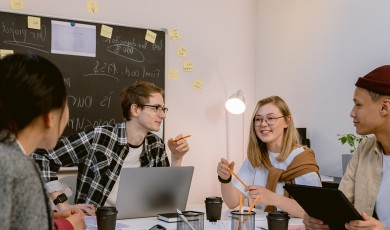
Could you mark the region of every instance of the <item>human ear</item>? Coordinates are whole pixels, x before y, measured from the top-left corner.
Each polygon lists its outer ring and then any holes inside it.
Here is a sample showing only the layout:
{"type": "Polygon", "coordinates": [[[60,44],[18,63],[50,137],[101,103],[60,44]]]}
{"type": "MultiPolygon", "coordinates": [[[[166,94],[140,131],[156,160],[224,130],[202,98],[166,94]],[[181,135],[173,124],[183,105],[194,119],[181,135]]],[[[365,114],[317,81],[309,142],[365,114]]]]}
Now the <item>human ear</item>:
{"type": "Polygon", "coordinates": [[[43,121],[46,128],[50,128],[54,126],[54,115],[52,111],[51,111],[46,114],[42,115],[43,121]]]}
{"type": "Polygon", "coordinates": [[[138,111],[139,107],[135,104],[132,104],[130,108],[130,111],[131,117],[138,117],[139,113],[139,109],[138,111]]]}
{"type": "Polygon", "coordinates": [[[385,115],[389,113],[390,111],[389,112],[390,108],[390,99],[386,98],[387,99],[384,99],[381,106],[381,110],[380,111],[381,115],[385,115]]]}

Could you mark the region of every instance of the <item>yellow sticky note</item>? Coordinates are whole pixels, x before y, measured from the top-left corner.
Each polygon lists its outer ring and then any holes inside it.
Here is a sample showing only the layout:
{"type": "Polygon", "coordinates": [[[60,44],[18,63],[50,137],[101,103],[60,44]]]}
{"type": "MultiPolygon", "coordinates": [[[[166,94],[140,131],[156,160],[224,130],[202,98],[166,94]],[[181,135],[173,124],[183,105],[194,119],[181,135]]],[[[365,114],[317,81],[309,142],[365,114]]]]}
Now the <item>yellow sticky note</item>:
{"type": "Polygon", "coordinates": [[[178,78],[179,71],[176,69],[170,69],[168,75],[170,80],[177,80],[178,78]]]}
{"type": "Polygon", "coordinates": [[[186,72],[192,72],[193,70],[193,65],[192,61],[185,61],[183,65],[183,70],[186,72]]]}
{"type": "Polygon", "coordinates": [[[197,90],[202,90],[203,85],[201,80],[195,80],[193,83],[193,88],[197,90]]]}
{"type": "Polygon", "coordinates": [[[113,29],[112,27],[104,25],[101,26],[101,31],[100,35],[104,37],[110,38],[111,40],[113,29]]]}
{"type": "Polygon", "coordinates": [[[41,18],[39,17],[28,16],[28,28],[33,29],[35,29],[40,30],[41,28],[41,18]]]}
{"type": "Polygon", "coordinates": [[[146,31],[145,40],[150,42],[154,44],[156,39],[157,34],[155,32],[148,30],[146,31]]]}
{"type": "Polygon", "coordinates": [[[87,12],[90,13],[98,13],[98,3],[94,1],[87,1],[87,12]]]}
{"type": "Polygon", "coordinates": [[[24,0],[10,0],[11,9],[15,10],[20,9],[24,9],[24,0]]]}
{"type": "Polygon", "coordinates": [[[178,47],[177,52],[177,56],[182,57],[187,57],[187,48],[183,47],[178,47]]]}
{"type": "Polygon", "coordinates": [[[6,56],[7,55],[15,53],[13,52],[15,51],[11,50],[0,49],[0,59],[6,56]]]}
{"type": "Polygon", "coordinates": [[[169,36],[171,39],[172,40],[176,40],[180,39],[180,35],[177,29],[172,29],[170,30],[169,31],[169,36]]]}

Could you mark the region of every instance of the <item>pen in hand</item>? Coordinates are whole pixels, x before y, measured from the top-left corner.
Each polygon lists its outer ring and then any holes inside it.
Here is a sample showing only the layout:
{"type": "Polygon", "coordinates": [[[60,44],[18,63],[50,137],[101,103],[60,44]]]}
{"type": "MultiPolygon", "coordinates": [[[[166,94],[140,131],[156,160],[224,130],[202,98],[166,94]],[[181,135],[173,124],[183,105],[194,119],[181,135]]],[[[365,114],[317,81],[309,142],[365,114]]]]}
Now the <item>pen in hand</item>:
{"type": "Polygon", "coordinates": [[[185,135],[187,136],[183,136],[178,139],[172,140],[175,142],[176,142],[183,139],[190,137],[192,135],[185,135]]]}
{"type": "Polygon", "coordinates": [[[177,213],[179,214],[180,219],[182,219],[182,221],[186,223],[191,229],[191,230],[195,230],[195,229],[188,221],[179,209],[177,209],[177,213]]]}

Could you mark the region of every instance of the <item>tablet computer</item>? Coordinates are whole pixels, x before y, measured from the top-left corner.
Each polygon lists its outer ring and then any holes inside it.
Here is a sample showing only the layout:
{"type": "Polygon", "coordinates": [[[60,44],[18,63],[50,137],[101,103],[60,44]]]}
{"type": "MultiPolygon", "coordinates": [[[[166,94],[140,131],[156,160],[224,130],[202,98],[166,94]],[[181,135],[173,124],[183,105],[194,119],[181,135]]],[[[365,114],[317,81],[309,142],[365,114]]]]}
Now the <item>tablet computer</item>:
{"type": "Polygon", "coordinates": [[[359,213],[340,190],[336,189],[292,184],[286,184],[284,187],[287,192],[297,201],[306,212],[310,216],[323,221],[329,225],[330,229],[345,229],[344,224],[352,220],[363,220],[359,213]]]}

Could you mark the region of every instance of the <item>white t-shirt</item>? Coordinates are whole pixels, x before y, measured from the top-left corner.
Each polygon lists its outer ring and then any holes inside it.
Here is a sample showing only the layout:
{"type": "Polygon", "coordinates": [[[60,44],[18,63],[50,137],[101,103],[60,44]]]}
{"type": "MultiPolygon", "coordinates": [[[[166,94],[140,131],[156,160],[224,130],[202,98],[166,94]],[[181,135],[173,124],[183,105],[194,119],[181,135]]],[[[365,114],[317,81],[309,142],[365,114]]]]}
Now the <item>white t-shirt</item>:
{"type": "Polygon", "coordinates": [[[380,187],[377,195],[376,204],[376,212],[379,219],[383,224],[386,228],[390,227],[390,156],[386,155],[385,156],[382,152],[383,157],[382,174],[382,178],[380,187]]]}
{"type": "MultiPolygon", "coordinates": [[[[141,166],[140,161],[139,159],[143,149],[143,144],[141,144],[141,145],[135,148],[129,147],[129,152],[125,159],[123,163],[122,168],[134,168],[139,167],[141,166]]],[[[118,191],[120,176],[119,176],[110,193],[106,201],[104,206],[116,206],[116,202],[118,191]]]]}
{"type": "MultiPolygon", "coordinates": [[[[265,187],[267,179],[268,174],[268,170],[263,166],[256,168],[253,167],[250,162],[246,159],[243,164],[238,173],[239,178],[244,181],[246,185],[259,185],[265,187]]],[[[276,157],[280,155],[280,153],[269,152],[269,156],[271,164],[276,168],[286,170],[288,166],[297,155],[304,151],[303,147],[300,147],[293,150],[288,157],[284,160],[280,162],[276,160],[276,157]]],[[[316,186],[320,187],[322,186],[320,178],[316,172],[311,172],[294,179],[296,184],[305,185],[316,186]]],[[[245,187],[235,178],[233,178],[233,185],[237,188],[248,198],[248,192],[245,192],[245,187]]],[[[283,187],[285,183],[283,182],[278,182],[276,188],[276,193],[284,196],[284,191],[283,187]]],[[[266,207],[257,202],[256,207],[263,209],[266,207]]]]}

